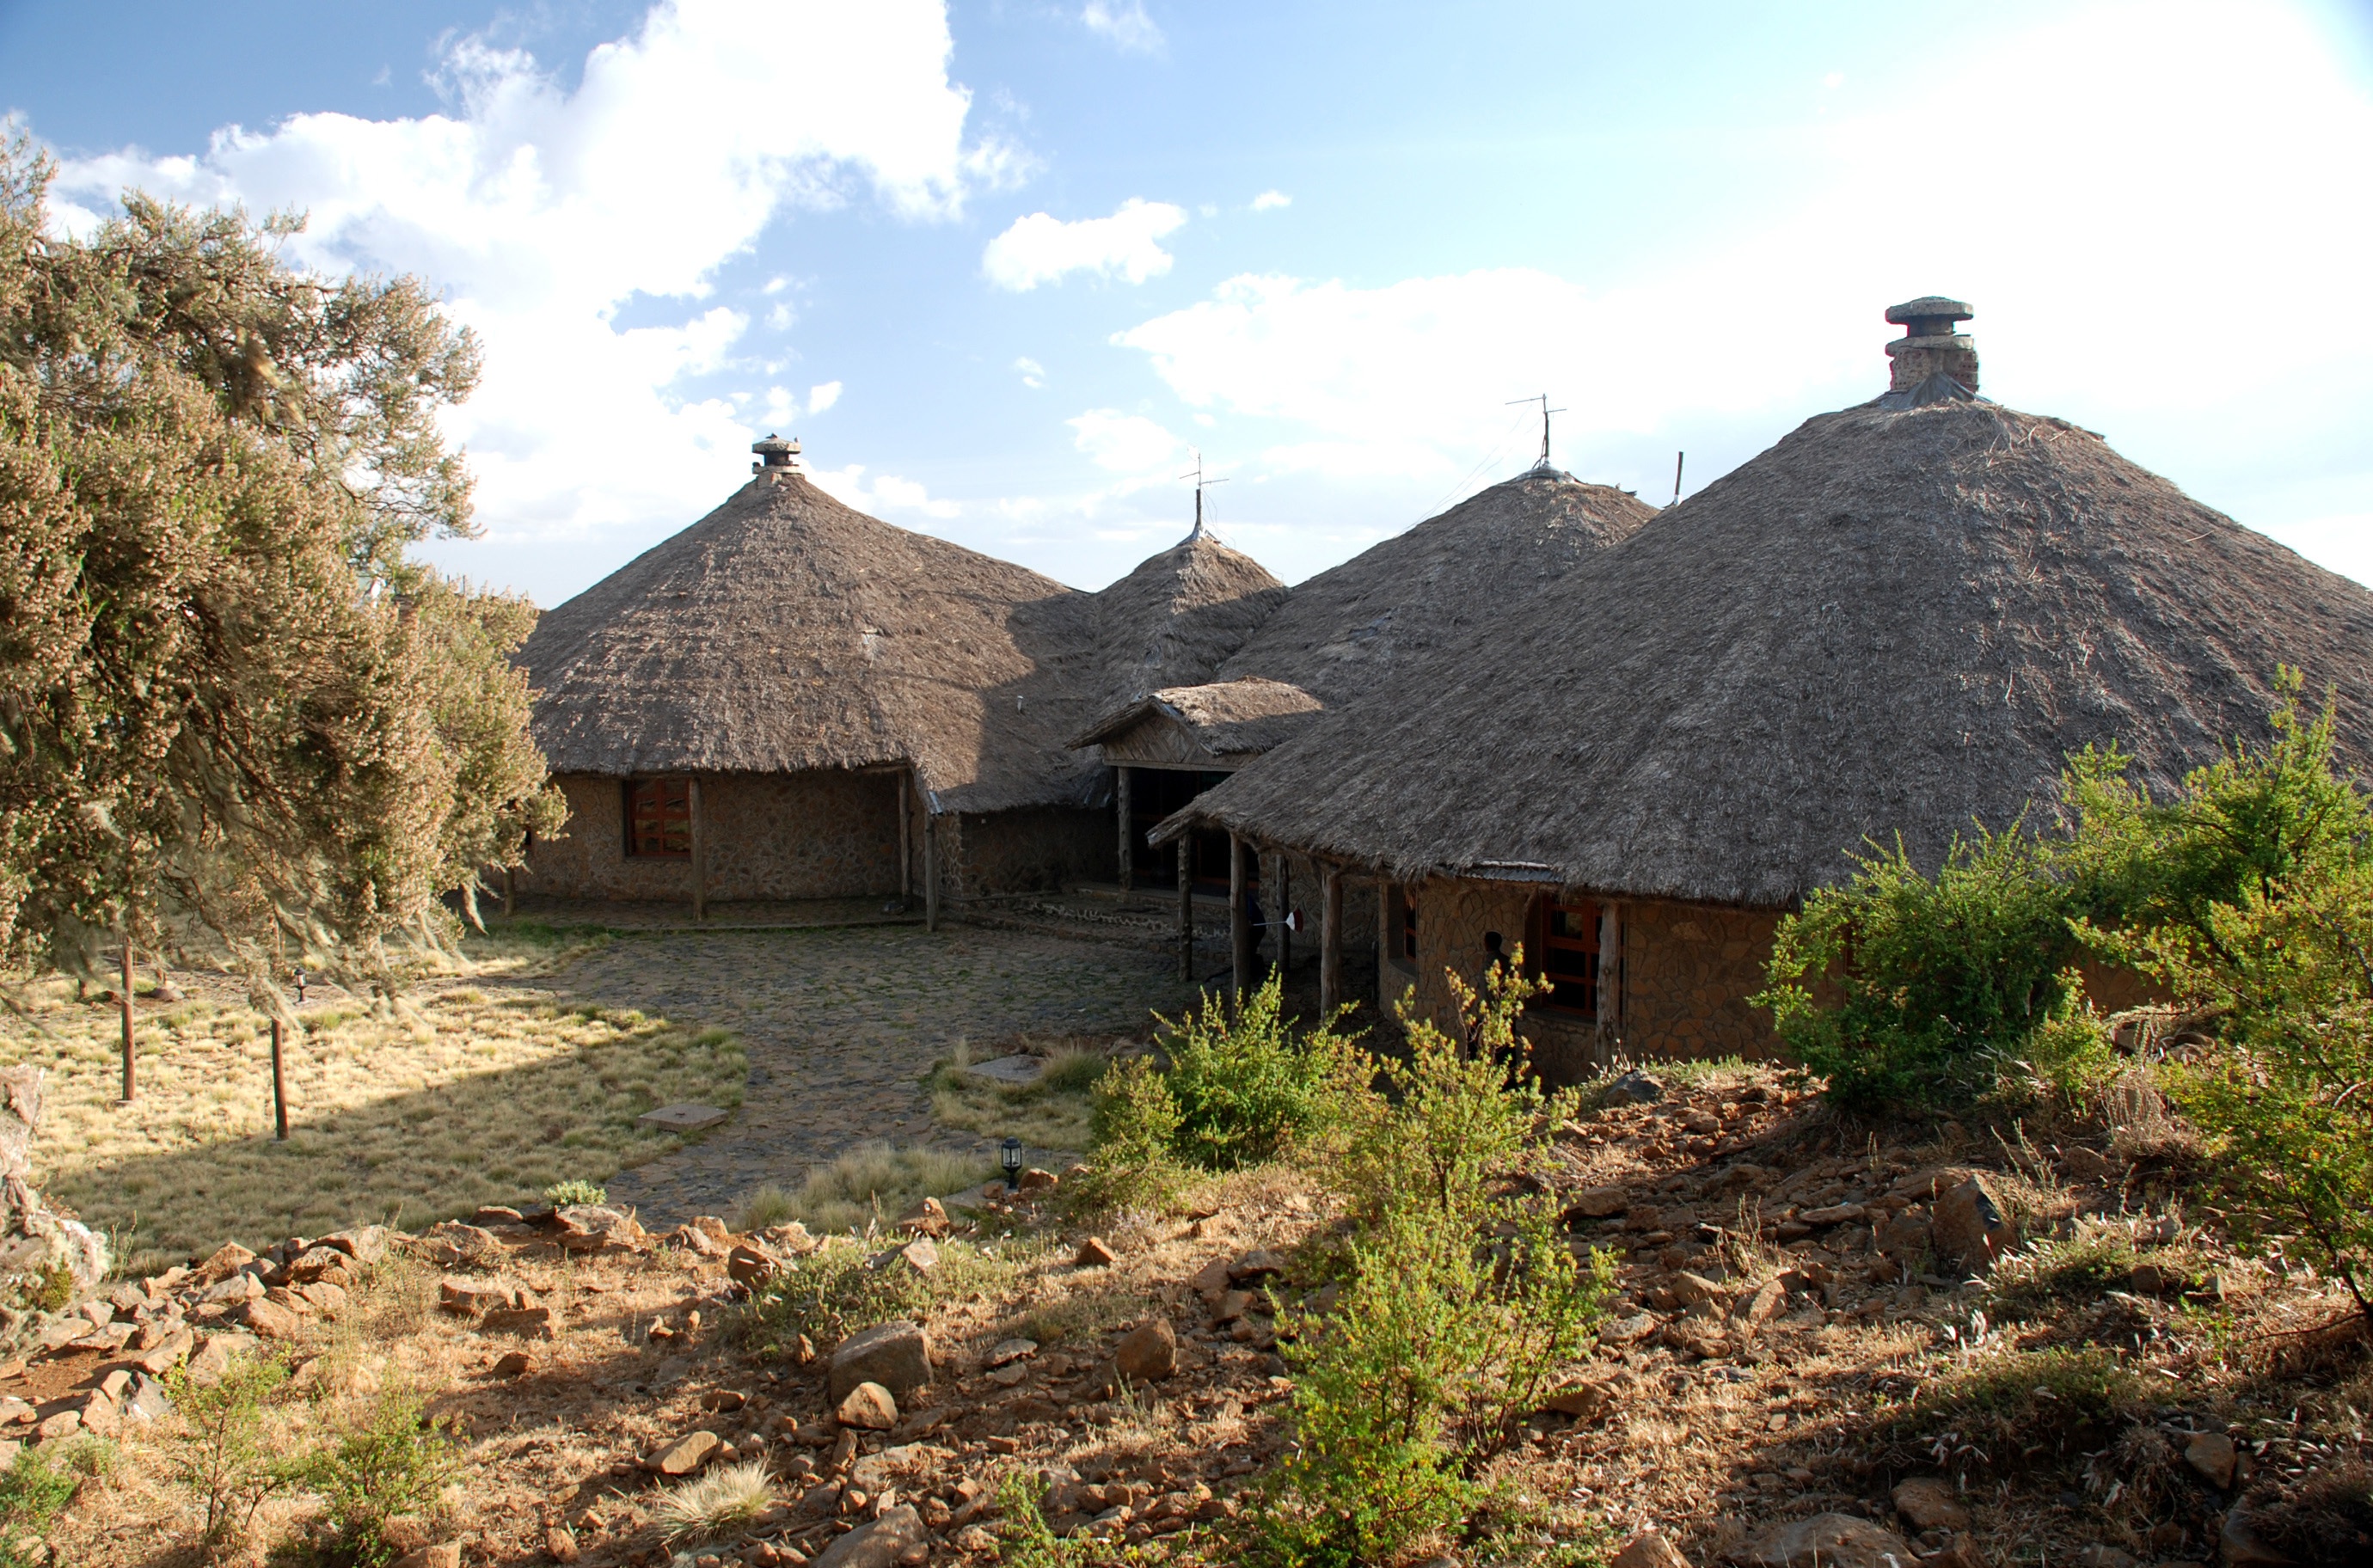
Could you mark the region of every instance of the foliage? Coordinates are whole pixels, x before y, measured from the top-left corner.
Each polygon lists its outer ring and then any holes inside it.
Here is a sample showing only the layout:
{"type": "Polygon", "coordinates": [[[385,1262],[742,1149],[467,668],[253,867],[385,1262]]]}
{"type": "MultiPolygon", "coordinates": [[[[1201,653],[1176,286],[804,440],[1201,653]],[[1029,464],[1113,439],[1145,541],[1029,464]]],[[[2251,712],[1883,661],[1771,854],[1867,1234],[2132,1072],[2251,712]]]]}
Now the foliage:
{"type": "Polygon", "coordinates": [[[41,1448],[21,1447],[7,1469],[0,1471],[0,1526],[11,1533],[25,1529],[39,1529],[70,1502],[80,1485],[77,1476],[53,1466],[51,1456],[41,1448]]]}
{"type": "Polygon", "coordinates": [[[1991,1352],[1923,1388],[1911,1404],[1886,1413],[1882,1422],[1907,1460],[1912,1456],[1958,1474],[1974,1469],[2016,1469],[2046,1457],[2065,1462],[2104,1445],[2107,1438],[2148,1407],[2158,1390],[2105,1349],[2055,1349],[1991,1352]]]}
{"type": "Polygon", "coordinates": [[[304,1467],[304,1482],[322,1497],[327,1558],[344,1568],[383,1568],[400,1554],[386,1534],[389,1522],[401,1516],[436,1517],[442,1510],[441,1492],[461,1468],[462,1447],[446,1427],[427,1415],[420,1394],[399,1387],[380,1394],[361,1419],[304,1467]]]}
{"type": "Polygon", "coordinates": [[[203,1385],[192,1379],[185,1365],[175,1369],[165,1384],[179,1421],[167,1464],[171,1479],[202,1500],[205,1520],[199,1548],[205,1562],[216,1561],[244,1535],[256,1511],[268,1497],[292,1484],[301,1473],[277,1455],[268,1439],[272,1412],[289,1374],[286,1363],[274,1355],[236,1357],[215,1382],[203,1385]]]}
{"type": "Polygon", "coordinates": [[[1093,1089],[1111,1061],[1101,1043],[1074,1037],[1028,1042],[1041,1064],[1035,1077],[1021,1082],[998,1081],[970,1069],[980,1059],[964,1041],[924,1078],[934,1117],[941,1125],[993,1138],[1018,1137],[1028,1146],[1054,1150],[1084,1150],[1090,1143],[1089,1116],[1093,1089]]]}
{"type": "Polygon", "coordinates": [[[769,1280],[749,1304],[744,1330],[766,1354],[784,1353],[804,1337],[814,1346],[828,1349],[851,1333],[890,1318],[927,1316],[933,1304],[992,1287],[1012,1273],[1012,1263],[959,1241],[939,1244],[939,1263],[926,1274],[906,1265],[893,1245],[875,1249],[869,1238],[835,1238],[769,1280]]]}
{"type": "Polygon", "coordinates": [[[1091,1111],[1091,1145],[1095,1159],[1088,1174],[1070,1185],[1070,1200],[1088,1209],[1161,1209],[1169,1205],[1190,1176],[1175,1155],[1181,1122],[1178,1107],[1163,1072],[1151,1058],[1137,1057],[1114,1064],[1096,1083],[1091,1111]]]}
{"type": "Polygon", "coordinates": [[[1409,1059],[1385,1066],[1389,1095],[1374,1095],[1351,1139],[1342,1179],[1359,1223],[1348,1245],[1350,1281],[1331,1315],[1291,1317],[1297,1448],[1276,1474],[1261,1521],[1263,1555],[1284,1564],[1352,1563],[1377,1561],[1466,1520],[1481,1501],[1478,1469],[1512,1442],[1558,1370],[1583,1353],[1613,1285],[1613,1261],[1602,1253],[1577,1258],[1546,1207],[1504,1191],[1504,1180],[1564,1107],[1541,1094],[1514,1024],[1533,986],[1514,967],[1489,976],[1480,994],[1451,977],[1462,1029],[1455,1039],[1402,1005],[1409,1059]]]}
{"type": "Polygon", "coordinates": [[[1274,970],[1262,985],[1235,1007],[1208,994],[1179,1021],[1157,1018],[1169,1065],[1161,1076],[1178,1119],[1170,1140],[1174,1154],[1188,1164],[1213,1172],[1241,1168],[1276,1156],[1295,1141],[1315,1136],[1364,1084],[1367,1058],[1336,1030],[1348,1008],[1295,1037],[1294,1021],[1282,1015],[1281,978],[1274,970]]]}
{"type": "Polygon", "coordinates": [[[896,1147],[883,1142],[866,1142],[808,1173],[797,1189],[787,1194],[790,1203],[783,1218],[797,1219],[816,1232],[867,1231],[905,1212],[924,1197],[941,1197],[981,1185],[996,1171],[994,1164],[980,1156],[925,1146],[896,1147]]]}
{"type": "Polygon", "coordinates": [[[718,1467],[661,1492],[654,1501],[652,1511],[667,1539],[675,1542],[705,1539],[735,1526],[752,1523],[774,1503],[774,1491],[763,1458],[734,1465],[718,1467]]]}
{"type": "Polygon", "coordinates": [[[0,152],[0,956],[89,976],[119,930],[228,959],[261,995],[291,960],[386,983],[380,942],[393,934],[441,939],[440,895],[470,892],[486,862],[517,863],[526,833],[556,829],[562,808],[527,732],[528,688],[505,658],[532,621],[524,601],[482,594],[405,559],[414,542],[469,532],[469,481],[438,419],[475,383],[477,350],[415,279],[314,278],[277,254],[298,220],[186,211],[130,192],[121,215],[78,239],[52,233],[44,203],[53,168],[21,133],[0,152]]]}
{"type": "Polygon", "coordinates": [[[607,1202],[606,1187],[584,1179],[570,1178],[547,1186],[541,1194],[544,1201],[556,1208],[579,1205],[602,1205],[607,1202]]]}
{"type": "Polygon", "coordinates": [[[1128,1568],[1162,1560],[1146,1548],[1082,1534],[1070,1539],[1057,1536],[1047,1525],[1034,1483],[1026,1472],[1009,1472],[999,1492],[999,1562],[1006,1568],[1128,1568]]]}

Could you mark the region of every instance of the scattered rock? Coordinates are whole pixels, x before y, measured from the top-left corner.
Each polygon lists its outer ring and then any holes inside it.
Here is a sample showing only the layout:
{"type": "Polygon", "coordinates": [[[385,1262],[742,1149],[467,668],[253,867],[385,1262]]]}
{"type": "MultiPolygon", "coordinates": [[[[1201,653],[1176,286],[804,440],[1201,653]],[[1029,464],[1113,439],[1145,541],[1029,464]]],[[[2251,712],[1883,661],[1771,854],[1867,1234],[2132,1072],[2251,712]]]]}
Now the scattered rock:
{"type": "Polygon", "coordinates": [[[1629,1205],[1630,1198],[1625,1188],[1616,1186],[1599,1186],[1584,1189],[1579,1193],[1570,1207],[1568,1213],[1588,1218],[1603,1218],[1623,1213],[1629,1205]]]}
{"type": "Polygon", "coordinates": [[[2238,1507],[2227,1511],[2220,1536],[2223,1562],[2232,1568],[2290,1568],[2293,1560],[2268,1542],[2259,1532],[2254,1520],[2245,1510],[2238,1507]]]}
{"type": "Polygon", "coordinates": [[[879,1518],[839,1538],[814,1559],[811,1568],[893,1568],[909,1560],[909,1553],[928,1552],[931,1539],[914,1506],[902,1504],[884,1510],[879,1518]]]}
{"type": "Polygon", "coordinates": [[[1895,1488],[1891,1498],[1899,1514],[1916,1532],[1940,1528],[1958,1531],[1970,1527],[1972,1518],[1949,1481],[1935,1477],[1917,1477],[1903,1481],[1895,1488]]]}
{"type": "Polygon", "coordinates": [[[252,1252],[236,1243],[228,1243],[222,1246],[193,1271],[192,1278],[199,1284],[210,1286],[227,1280],[238,1273],[256,1258],[252,1252]]]}
{"type": "Polygon", "coordinates": [[[1216,1302],[1231,1286],[1230,1264],[1226,1258],[1213,1258],[1194,1274],[1187,1282],[1208,1302],[1216,1302]]]}
{"type": "Polygon", "coordinates": [[[777,1260],[745,1242],[731,1248],[727,1260],[729,1276],[737,1283],[751,1285],[760,1282],[773,1275],[779,1267],[777,1260]]]}
{"type": "Polygon", "coordinates": [[[462,1548],[459,1542],[445,1542],[422,1547],[396,1560],[394,1568],[462,1568],[462,1548]]]}
{"type": "Polygon", "coordinates": [[[1287,1260],[1280,1254],[1268,1248],[1257,1248],[1228,1267],[1230,1282],[1239,1284],[1284,1273],[1287,1260]]]}
{"type": "Polygon", "coordinates": [[[931,1382],[934,1357],[926,1331],[915,1322],[900,1319],[876,1325],[848,1338],[833,1352],[830,1369],[830,1393],[836,1403],[861,1383],[878,1383],[899,1398],[931,1382]]]}
{"type": "Polygon", "coordinates": [[[646,1240],[642,1228],[629,1212],[604,1205],[571,1205],[555,1210],[554,1217],[557,1239],[566,1251],[593,1251],[607,1247],[634,1248],[646,1240]]]}
{"type": "Polygon", "coordinates": [[[913,1235],[935,1238],[945,1238],[951,1231],[951,1221],[944,1207],[937,1198],[926,1197],[906,1212],[897,1222],[899,1228],[913,1235]]]}
{"type": "Polygon", "coordinates": [[[456,1222],[445,1222],[431,1228],[405,1244],[410,1251],[436,1268],[453,1268],[495,1259],[501,1255],[501,1244],[490,1230],[456,1222]]]}
{"type": "Polygon", "coordinates": [[[1642,1071],[1635,1070],[1623,1074],[1607,1086],[1601,1094],[1601,1104],[1608,1106],[1651,1104],[1661,1100],[1666,1090],[1661,1082],[1642,1071]]]}
{"type": "Polygon", "coordinates": [[[1014,1338],[1000,1341],[990,1350],[983,1363],[985,1369],[992,1370],[1035,1355],[1040,1348],[1036,1341],[1024,1338],[1014,1338]]]}
{"type": "Polygon", "coordinates": [[[261,1341],[253,1336],[245,1334],[222,1333],[209,1335],[204,1344],[190,1360],[188,1373],[191,1382],[196,1387],[210,1387],[217,1383],[235,1360],[255,1353],[261,1347],[261,1341]]]}
{"type": "Polygon", "coordinates": [[[579,1561],[579,1550],[575,1537],[571,1531],[562,1526],[552,1526],[546,1531],[544,1543],[546,1554],[555,1562],[565,1564],[574,1563],[579,1561]]]}
{"type": "Polygon", "coordinates": [[[529,1338],[548,1339],[553,1335],[551,1308],[539,1305],[520,1308],[508,1308],[487,1312],[480,1321],[479,1328],[484,1334],[508,1333],[529,1338]]]}
{"type": "Polygon", "coordinates": [[[897,1404],[890,1390],[879,1383],[868,1381],[858,1384],[836,1406],[835,1418],[842,1427],[862,1431],[889,1431],[896,1425],[898,1418],[897,1404]]]}
{"type": "Polygon", "coordinates": [[[490,1310],[508,1308],[512,1305],[510,1289],[489,1281],[448,1278],[438,1281],[439,1308],[456,1316],[473,1316],[490,1310]]]}
{"type": "Polygon", "coordinates": [[[233,1313],[233,1319],[241,1323],[265,1340],[285,1340],[295,1339],[302,1330],[302,1320],[298,1314],[283,1305],[267,1299],[247,1301],[233,1313]]]}
{"type": "Polygon", "coordinates": [[[1054,1173],[1042,1168],[1033,1167],[1024,1170],[1021,1175],[1018,1185],[1019,1190],[1026,1192],[1055,1189],[1058,1184],[1058,1178],[1054,1173]]]}
{"type": "Polygon", "coordinates": [[[723,1444],[716,1433],[704,1430],[697,1430],[684,1435],[644,1461],[644,1468],[664,1476],[678,1477],[692,1473],[707,1461],[723,1444]]]}
{"type": "Polygon", "coordinates": [[[1082,1242],[1075,1257],[1074,1265],[1079,1268],[1105,1267],[1114,1263],[1115,1255],[1107,1244],[1100,1238],[1092,1235],[1082,1242]]]}
{"type": "Polygon", "coordinates": [[[337,1232],[320,1239],[316,1246],[333,1247],[345,1252],[358,1264],[367,1267],[373,1266],[384,1258],[396,1233],[383,1225],[368,1225],[337,1232]]]}
{"type": "Polygon", "coordinates": [[[35,1442],[45,1443],[57,1441],[79,1432],[83,1425],[82,1411],[70,1408],[56,1412],[40,1422],[35,1429],[35,1442]]]}
{"type": "Polygon", "coordinates": [[[702,1396],[700,1402],[702,1409],[712,1411],[729,1413],[738,1411],[745,1408],[749,1402],[748,1395],[741,1390],[719,1388],[710,1390],[702,1396]]]}
{"type": "Polygon", "coordinates": [[[1557,1391],[1543,1401],[1542,1409],[1579,1419],[1590,1417],[1606,1408],[1611,1396],[1607,1385],[1597,1383],[1584,1383],[1557,1391]]]}
{"type": "Polygon", "coordinates": [[[1744,1568],[1906,1568],[1917,1560],[1908,1544],[1891,1532],[1858,1517],[1830,1513],[1773,1526],[1729,1550],[1728,1561],[1744,1568]]]}
{"type": "Polygon", "coordinates": [[[1785,1301],[1787,1291],[1779,1280],[1774,1279],[1767,1281],[1752,1293],[1746,1296],[1733,1308],[1733,1319],[1746,1328],[1759,1328],[1775,1316],[1785,1301]]]}
{"type": "Polygon", "coordinates": [[[1130,1385],[1170,1377],[1176,1365],[1176,1336],[1168,1319],[1157,1317],[1130,1331],[1121,1341],[1115,1353],[1115,1372],[1130,1385]]]}
{"type": "Polygon", "coordinates": [[[1868,1209],[1861,1203],[1844,1202],[1802,1211],[1797,1217],[1804,1223],[1818,1227],[1861,1222],[1868,1217],[1868,1209]]]}
{"type": "Polygon", "coordinates": [[[2077,1568],[2137,1568],[2136,1559],[2124,1550],[2104,1544],[2096,1543],[2081,1549],[2076,1557],[2077,1568]]]}
{"type": "Polygon", "coordinates": [[[928,1274],[938,1266],[940,1259],[935,1244],[929,1237],[919,1237],[898,1250],[896,1255],[907,1268],[918,1274],[928,1274]]]}
{"type": "Polygon", "coordinates": [[[1612,1558],[1609,1568],[1692,1568],[1687,1557],[1660,1531],[1653,1527],[1632,1538],[1612,1558]]]}
{"type": "Polygon", "coordinates": [[[1677,1273],[1670,1287],[1675,1298],[1686,1306],[1695,1306],[1722,1299],[1724,1293],[1717,1282],[1693,1272],[1681,1271],[1677,1273]]]}
{"type": "Polygon", "coordinates": [[[513,1377],[526,1375],[533,1370],[533,1359],[526,1351],[514,1351],[506,1353],[497,1360],[491,1370],[494,1376],[513,1377]]]}
{"type": "Polygon", "coordinates": [[[2239,1455],[2236,1445],[2228,1435],[2217,1433],[2202,1433],[2192,1437],[2184,1449],[2184,1458],[2195,1471],[2219,1490],[2230,1489],[2237,1469],[2239,1455]]]}
{"type": "MultiPolygon", "coordinates": [[[[1991,1564],[1972,1536],[1962,1534],[1955,1537],[1936,1554],[1921,1561],[1917,1568],[1991,1568],[1991,1564]]],[[[2180,1568],[2180,1564],[2168,1564],[2166,1568],[2180,1568]]]]}
{"type": "Polygon", "coordinates": [[[1937,1195],[1932,1219],[1934,1246],[1940,1258],[1973,1274],[1988,1272],[1996,1259],[2017,1245],[2018,1236],[1990,1181],[1981,1174],[1975,1174],[1937,1195]]]}

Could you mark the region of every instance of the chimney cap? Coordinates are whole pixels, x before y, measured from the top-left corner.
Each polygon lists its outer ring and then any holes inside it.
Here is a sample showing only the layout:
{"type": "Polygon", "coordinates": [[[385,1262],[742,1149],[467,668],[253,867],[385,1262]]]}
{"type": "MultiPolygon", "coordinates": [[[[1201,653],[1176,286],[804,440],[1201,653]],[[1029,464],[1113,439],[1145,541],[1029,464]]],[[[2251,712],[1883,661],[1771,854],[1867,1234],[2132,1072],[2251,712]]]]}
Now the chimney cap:
{"type": "Polygon", "coordinates": [[[1973,311],[1966,302],[1942,297],[1931,296],[1917,298],[1888,308],[1884,318],[1888,323],[1911,327],[1933,322],[1957,322],[1972,319],[1973,311]]]}

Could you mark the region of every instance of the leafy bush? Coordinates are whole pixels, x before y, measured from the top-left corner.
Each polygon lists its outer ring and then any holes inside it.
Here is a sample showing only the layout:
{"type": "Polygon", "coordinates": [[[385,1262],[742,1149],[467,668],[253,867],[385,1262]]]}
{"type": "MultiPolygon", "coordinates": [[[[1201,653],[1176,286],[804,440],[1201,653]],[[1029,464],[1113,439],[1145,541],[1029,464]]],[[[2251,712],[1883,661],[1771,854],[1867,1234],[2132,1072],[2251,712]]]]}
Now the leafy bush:
{"type": "Polygon", "coordinates": [[[1274,1157],[1293,1142],[1319,1132],[1346,1102],[1366,1087],[1368,1058],[1336,1030],[1343,1012],[1294,1037],[1293,1021],[1282,1015],[1280,977],[1275,972],[1234,1010],[1208,994],[1180,1020],[1158,1019],[1169,1066],[1161,1075],[1178,1118],[1169,1141],[1174,1153],[1187,1164],[1212,1171],[1235,1170],[1274,1157]]]}
{"type": "Polygon", "coordinates": [[[1888,1413],[1883,1420],[1903,1462],[1918,1460],[1960,1474],[1974,1469],[2016,1470],[2040,1460],[2067,1462],[2103,1446],[2112,1433],[2148,1410],[2158,1390],[2107,1350],[2006,1351],[1984,1357],[1924,1388],[1911,1403],[1888,1413]]]}
{"type": "Polygon", "coordinates": [[[243,1537],[261,1504],[298,1479],[301,1471],[276,1453],[268,1439],[273,1411],[289,1374],[286,1363],[274,1355],[236,1358],[211,1386],[193,1382],[185,1367],[176,1368],[167,1380],[167,1393],[180,1419],[167,1463],[170,1478],[201,1500],[205,1521],[199,1545],[204,1560],[213,1562],[243,1537]]]}
{"type": "Polygon", "coordinates": [[[848,1334],[889,1318],[927,1316],[933,1304],[998,1285],[1013,1271],[1011,1260],[988,1256],[971,1245],[953,1242],[939,1245],[939,1264],[926,1274],[907,1267],[888,1246],[877,1254],[868,1238],[836,1238],[766,1281],[748,1305],[744,1329],[766,1354],[786,1353],[804,1336],[813,1347],[828,1351],[848,1334]]]}
{"type": "Polygon", "coordinates": [[[1147,1548],[1082,1534],[1068,1539],[1055,1535],[1046,1520],[1035,1489],[1027,1472],[1011,1472],[1001,1483],[999,1498],[1000,1548],[997,1561],[1006,1568],[1133,1568],[1137,1565],[1169,1560],[1178,1539],[1164,1541],[1160,1557],[1147,1548]]]}
{"type": "Polygon", "coordinates": [[[1613,1262],[1602,1253],[1578,1259],[1546,1208],[1503,1192],[1499,1184],[1565,1107],[1544,1097],[1528,1073],[1514,1021],[1534,988],[1513,969],[1490,976],[1480,996],[1452,977],[1462,1029],[1455,1040],[1402,1004],[1409,1059],[1385,1067],[1389,1096],[1371,1093],[1354,1124],[1342,1176],[1359,1224],[1347,1245],[1350,1281],[1330,1316],[1291,1316],[1297,1448],[1276,1474],[1260,1523],[1259,1555],[1284,1565],[1375,1562],[1466,1520],[1483,1497],[1474,1479],[1479,1467],[1512,1442],[1558,1370],[1583,1353],[1613,1285],[1613,1262]]]}
{"type": "Polygon", "coordinates": [[[6,1470],[0,1470],[0,1568],[32,1568],[47,1555],[32,1537],[72,1501],[81,1483],[77,1476],[54,1465],[46,1449],[22,1448],[6,1470]]]}
{"type": "Polygon", "coordinates": [[[545,1201],[556,1208],[576,1205],[599,1205],[607,1203],[606,1188],[586,1180],[572,1178],[546,1187],[542,1195],[545,1201]]]}
{"type": "Polygon", "coordinates": [[[307,1463],[303,1474],[306,1484],[322,1497],[326,1557],[343,1568],[383,1568],[400,1554],[386,1534],[389,1522],[403,1516],[437,1517],[441,1511],[441,1492],[461,1468],[461,1447],[446,1428],[427,1415],[420,1394],[395,1387],[380,1395],[362,1420],[307,1463]]]}
{"type": "Polygon", "coordinates": [[[1173,1201],[1189,1175],[1174,1153],[1182,1118],[1163,1074],[1150,1058],[1138,1057],[1113,1065],[1095,1084],[1090,1119],[1093,1164],[1086,1176],[1075,1179],[1067,1190],[1073,1204],[1090,1210],[1164,1208],[1173,1201]]]}

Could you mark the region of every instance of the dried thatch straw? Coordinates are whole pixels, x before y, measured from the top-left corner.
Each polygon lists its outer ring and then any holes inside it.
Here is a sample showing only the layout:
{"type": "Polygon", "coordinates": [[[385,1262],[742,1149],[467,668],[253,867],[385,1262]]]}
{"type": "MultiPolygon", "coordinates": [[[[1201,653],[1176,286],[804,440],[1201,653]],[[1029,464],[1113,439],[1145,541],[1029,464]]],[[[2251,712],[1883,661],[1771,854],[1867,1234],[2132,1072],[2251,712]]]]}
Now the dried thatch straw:
{"type": "Polygon", "coordinates": [[[1295,684],[1333,707],[1370,690],[1402,664],[1418,662],[1505,611],[1510,604],[1548,589],[1585,560],[1656,516],[1655,509],[1619,489],[1583,483],[1556,470],[1536,469],[1481,492],[1295,587],[1284,603],[1218,668],[1223,677],[1257,675],[1295,684]]]}
{"type": "Polygon", "coordinates": [[[1129,700],[1158,688],[1201,684],[1288,598],[1285,587],[1257,561],[1198,531],[1094,594],[1102,695],[1109,701],[1129,700]]]}
{"type": "Polygon", "coordinates": [[[1893,412],[1870,404],[1811,419],[1777,445],[1401,679],[1322,719],[1164,825],[1218,826],[1395,874],[1507,874],[1616,894],[1778,907],[1850,871],[1844,851],[1895,832],[1928,865],[1973,818],[1999,827],[2051,794],[2066,753],[2096,742],[2128,747],[2150,787],[2166,792],[2237,733],[2262,733],[2277,663],[2302,666],[2314,693],[2335,685],[2343,755],[2355,766],[2373,760],[2373,594],[2200,504],[2064,421],[1954,399],[1893,412]]]}
{"type": "Polygon", "coordinates": [[[539,689],[534,731],[555,772],[615,775],[676,771],[780,772],[910,762],[941,809],[979,810],[1093,799],[1100,776],[1063,744],[1106,700],[1077,670],[1097,626],[1093,597],[1011,564],[877,521],[839,503],[794,471],[755,477],[716,510],[544,616],[519,658],[539,689]]]}
{"type": "Polygon", "coordinates": [[[1116,739],[1151,717],[1164,717],[1181,727],[1198,748],[1215,760],[1264,753],[1299,733],[1322,708],[1318,701],[1296,685],[1256,677],[1243,677],[1233,681],[1164,688],[1120,707],[1070,743],[1077,749],[1116,739]]]}

